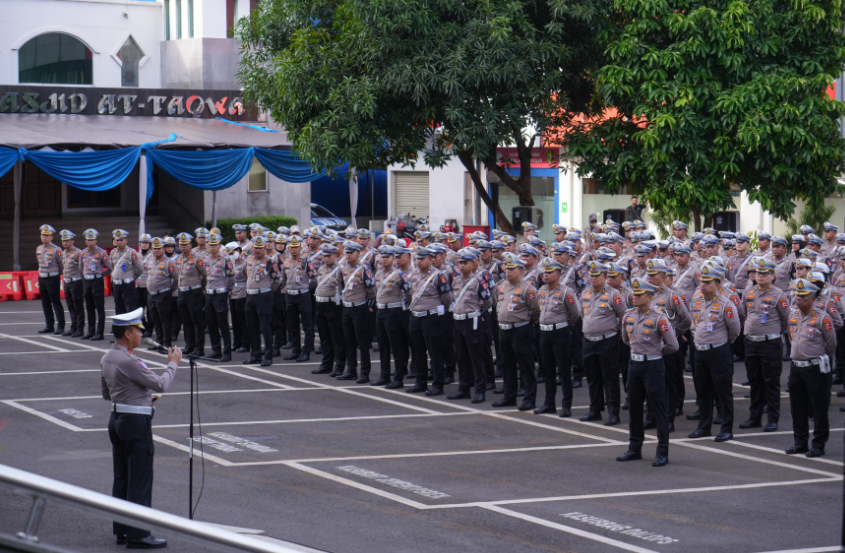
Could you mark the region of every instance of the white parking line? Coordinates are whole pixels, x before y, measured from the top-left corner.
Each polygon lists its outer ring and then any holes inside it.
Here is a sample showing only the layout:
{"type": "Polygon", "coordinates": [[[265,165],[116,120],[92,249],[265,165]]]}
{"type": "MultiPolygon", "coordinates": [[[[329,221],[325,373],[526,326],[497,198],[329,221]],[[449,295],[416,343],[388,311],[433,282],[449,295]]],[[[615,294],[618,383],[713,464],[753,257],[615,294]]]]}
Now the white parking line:
{"type": "Polygon", "coordinates": [[[841,475],[834,473],[788,463],[784,463],[767,459],[742,454],[730,451],[722,450],[717,448],[704,446],[696,443],[686,442],[675,442],[678,446],[701,450],[733,457],[768,465],[777,466],[784,468],[841,479],[841,475]]]}
{"type": "Polygon", "coordinates": [[[47,414],[29,407],[23,405],[11,400],[2,400],[0,402],[48,421],[75,432],[81,431],[84,429],[47,414]]]}
{"type": "Polygon", "coordinates": [[[68,353],[90,353],[89,351],[83,350],[64,350],[58,351],[39,351],[17,352],[0,352],[0,355],[36,355],[54,354],[61,353],[63,354],[68,353]]]}
{"type": "MultiPolygon", "coordinates": [[[[203,452],[197,445],[193,449],[193,455],[202,458],[208,459],[208,460],[223,466],[232,466],[231,462],[225,459],[203,452]]],[[[157,435],[153,434],[153,440],[164,444],[189,454],[192,450],[187,446],[162,437],[157,435]]]]}
{"type": "Polygon", "coordinates": [[[829,547],[825,547],[807,548],[762,552],[760,553],[817,553],[838,552],[842,551],[841,546],[831,546],[829,547]]]}
{"type": "Polygon", "coordinates": [[[788,456],[783,449],[777,449],[746,443],[735,439],[724,443],[732,445],[740,446],[774,453],[792,458],[803,458],[812,461],[819,462],[842,467],[845,463],[831,459],[788,456]]]}
{"type": "Polygon", "coordinates": [[[67,349],[54,346],[44,343],[18,336],[14,336],[0,333],[0,338],[2,338],[14,340],[49,349],[62,352],[67,352],[72,351],[67,349]]]}
{"type": "Polygon", "coordinates": [[[85,372],[100,372],[100,369],[68,369],[70,370],[48,371],[40,371],[24,372],[6,373],[0,372],[0,376],[14,376],[54,374],[74,373],[85,372]]]}

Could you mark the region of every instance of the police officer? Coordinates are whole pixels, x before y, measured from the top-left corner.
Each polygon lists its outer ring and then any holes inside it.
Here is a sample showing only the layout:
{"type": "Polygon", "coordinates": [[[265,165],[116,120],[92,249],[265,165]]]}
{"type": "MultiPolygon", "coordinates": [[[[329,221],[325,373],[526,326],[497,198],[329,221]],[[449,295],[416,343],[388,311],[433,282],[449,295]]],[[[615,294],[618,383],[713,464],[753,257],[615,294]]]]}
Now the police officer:
{"type": "Polygon", "coordinates": [[[242,363],[246,364],[259,364],[263,367],[272,365],[272,356],[273,338],[272,327],[273,305],[273,292],[284,285],[285,275],[277,263],[266,257],[266,239],[262,236],[254,236],[252,245],[253,254],[246,260],[246,299],[245,308],[251,351],[251,357],[242,363]],[[261,340],[263,336],[264,341],[263,360],[262,355],[261,340]]]}
{"type": "Polygon", "coordinates": [[[370,310],[375,304],[375,279],[369,265],[359,263],[362,247],[357,241],[349,240],[343,243],[347,263],[342,270],[343,289],[341,295],[343,304],[342,321],[346,359],[345,373],[337,377],[338,380],[355,380],[360,384],[368,383],[371,369],[370,348],[372,332],[370,328],[370,310]],[[359,376],[358,369],[358,354],[360,350],[361,370],[359,376]]]}
{"type": "Polygon", "coordinates": [[[407,328],[406,305],[411,302],[409,277],[395,262],[396,250],[393,246],[383,245],[379,248],[381,265],[375,275],[376,299],[376,333],[378,341],[381,369],[380,377],[370,384],[394,389],[402,387],[408,368],[409,347],[407,336],[407,328]],[[390,367],[391,353],[395,364],[395,372],[392,381],[390,367]]]}
{"type": "Polygon", "coordinates": [[[544,284],[537,293],[540,310],[539,326],[540,330],[539,353],[545,375],[545,395],[544,404],[534,410],[534,414],[549,414],[556,413],[556,373],[559,373],[562,390],[562,400],[560,417],[570,417],[573,394],[571,368],[572,327],[580,318],[580,307],[578,303],[576,291],[565,284],[561,279],[562,265],[555,260],[546,258],[541,263],[544,284]]]}
{"type": "Polygon", "coordinates": [[[64,310],[60,300],[61,274],[63,269],[62,254],[62,249],[52,243],[53,235],[56,231],[52,226],[45,224],[40,227],[42,245],[37,247],[36,254],[38,262],[39,286],[42,308],[45,318],[45,327],[37,332],[41,334],[52,333],[56,335],[63,334],[65,325],[64,310]]]}
{"type": "Polygon", "coordinates": [[[523,402],[519,405],[519,411],[532,410],[536,407],[536,380],[534,374],[534,346],[533,325],[540,320],[540,310],[535,286],[530,282],[523,279],[524,271],[523,261],[511,252],[504,254],[505,280],[497,287],[497,303],[499,310],[499,327],[503,366],[503,397],[491,405],[495,407],[515,406],[519,381],[518,370],[521,375],[524,392],[523,402]]]}
{"type": "MultiPolygon", "coordinates": [[[[152,239],[152,253],[145,261],[145,272],[147,276],[146,288],[148,296],[148,310],[152,328],[155,332],[156,341],[164,347],[169,348],[172,342],[172,328],[173,292],[178,286],[178,269],[175,260],[167,257],[164,252],[164,240],[157,237],[152,239]]],[[[154,350],[159,349],[152,345],[149,349],[154,350]]]]}
{"type": "MultiPolygon", "coordinates": [[[[286,287],[282,286],[274,294],[273,317],[273,328],[274,340],[273,355],[278,357],[283,349],[292,349],[293,343],[287,317],[287,294],[286,287]]],[[[271,243],[268,241],[265,245],[267,258],[270,258],[282,268],[289,256],[287,246],[288,238],[282,233],[275,234],[275,242],[272,244],[275,250],[270,250],[271,243]]]]}
{"type": "Polygon", "coordinates": [[[147,274],[148,266],[146,261],[152,257],[151,242],[152,238],[150,234],[142,234],[139,240],[139,255],[141,259],[143,269],[141,274],[136,279],[136,283],[137,305],[144,309],[144,315],[142,319],[145,327],[144,336],[150,336],[152,333],[152,325],[149,319],[147,281],[147,274]]]}
{"type": "Polygon", "coordinates": [[[222,237],[216,233],[209,233],[207,240],[208,250],[205,261],[207,275],[205,305],[205,311],[212,351],[210,357],[225,362],[231,360],[232,347],[231,336],[229,329],[229,312],[228,297],[234,286],[234,271],[231,259],[221,251],[222,237]]]}
{"type": "Polygon", "coordinates": [[[657,467],[665,466],[668,462],[669,425],[665,393],[664,357],[678,350],[677,339],[665,313],[650,309],[650,303],[655,291],[654,287],[643,280],[636,278],[631,283],[636,307],[625,312],[622,321],[622,339],[630,348],[630,357],[628,383],[628,390],[630,401],[630,438],[628,451],[617,457],[617,461],[626,461],[642,459],[641,449],[644,439],[643,412],[644,400],[648,398],[649,410],[654,413],[658,439],[657,451],[652,466],[657,467]]]}
{"type": "Polygon", "coordinates": [[[135,280],[143,274],[143,261],[140,255],[133,249],[127,246],[129,233],[122,229],[115,229],[112,234],[115,247],[110,254],[112,270],[111,279],[115,310],[116,315],[135,310],[138,306],[136,286],[135,280]]]}
{"type": "Polygon", "coordinates": [[[299,362],[306,362],[310,360],[310,353],[313,349],[314,343],[314,329],[312,307],[310,296],[310,290],[314,278],[316,274],[314,269],[301,254],[303,239],[297,235],[293,235],[288,241],[288,249],[291,257],[282,264],[286,282],[286,299],[287,319],[293,344],[291,353],[283,358],[287,360],[295,360],[299,362]],[[300,321],[305,336],[304,344],[301,343],[300,332],[300,321]]]}
{"type": "Polygon", "coordinates": [[[801,279],[796,282],[796,309],[789,315],[788,330],[792,342],[791,355],[792,360],[788,384],[794,431],[794,445],[784,451],[788,454],[804,453],[809,458],[824,456],[829,435],[829,425],[828,412],[831,388],[831,360],[834,356],[837,342],[834,327],[830,316],[815,305],[821,290],[808,280],[801,279]],[[812,445],[810,448],[808,416],[815,418],[812,445]]]}
{"type": "Polygon", "coordinates": [[[316,312],[317,323],[321,337],[322,357],[320,366],[312,371],[312,375],[330,373],[337,377],[342,374],[346,357],[342,321],[342,309],[341,292],[343,285],[341,266],[337,263],[339,258],[339,252],[337,247],[331,244],[323,244],[321,248],[322,262],[317,271],[317,284],[315,290],[316,312]]]}
{"type": "Polygon", "coordinates": [[[81,259],[82,251],[74,245],[75,234],[68,230],[62,230],[60,234],[63,249],[62,256],[64,288],[67,307],[70,314],[71,322],[71,328],[61,334],[65,336],[79,337],[83,336],[85,314],[82,269],[81,259]]]}
{"type": "Polygon", "coordinates": [[[760,427],[764,406],[768,406],[767,424],[763,430],[770,432],[777,431],[780,408],[780,382],[782,370],[782,357],[783,346],[781,336],[787,329],[790,312],[788,300],[783,291],[773,286],[775,265],[770,259],[756,258],[753,263],[757,284],[749,289],[744,299],[747,312],[745,326],[746,343],[745,352],[745,361],[751,388],[750,418],[738,426],[742,429],[760,427]]]}
{"type": "Polygon", "coordinates": [[[177,235],[181,254],[177,260],[179,286],[178,287],[177,305],[184,328],[186,345],[185,351],[190,355],[204,356],[205,330],[205,304],[203,296],[203,289],[207,276],[205,260],[191,250],[192,236],[185,231],[177,235]]]}
{"type": "Polygon", "coordinates": [[[90,228],[83,233],[87,247],[82,254],[83,278],[83,291],[85,299],[88,324],[88,332],[82,336],[82,340],[103,340],[105,320],[104,283],[103,277],[108,275],[111,269],[111,265],[108,253],[97,245],[98,231],[90,228]]]}
{"type": "Polygon", "coordinates": [[[618,367],[618,335],[619,323],[625,312],[624,299],[618,290],[606,285],[608,266],[593,260],[589,265],[590,287],[583,291],[580,299],[583,336],[584,340],[582,346],[584,367],[587,375],[590,398],[590,407],[588,413],[579,419],[583,421],[599,421],[606,401],[609,416],[604,423],[609,426],[619,424],[620,394],[618,367]]]}
{"type": "Polygon", "coordinates": [[[245,270],[246,256],[242,252],[240,242],[234,241],[226,244],[226,250],[232,263],[234,272],[234,281],[233,288],[229,296],[229,310],[231,314],[233,337],[233,343],[232,348],[234,352],[239,353],[249,351],[249,340],[247,336],[247,330],[245,306],[246,300],[246,283],[247,279],[245,270]]]}
{"type": "Polygon", "coordinates": [[[191,249],[191,252],[195,255],[203,258],[208,255],[209,251],[208,246],[208,238],[209,230],[204,227],[198,227],[194,232],[197,246],[191,249]]]}
{"type": "MultiPolygon", "coordinates": [[[[113,497],[148,507],[152,506],[153,462],[154,447],[151,426],[156,398],[151,392],[165,392],[175,377],[182,353],[178,347],[168,350],[168,363],[165,372],[159,376],[132,352],[140,345],[144,328],[141,321],[143,309],[138,309],[133,312],[110,317],[115,341],[111,349],[101,358],[101,390],[103,398],[111,402],[111,412],[108,428],[109,438],[112,445],[114,476],[112,493],[113,497]]],[[[129,548],[159,548],[167,546],[166,540],[152,537],[149,532],[119,523],[114,523],[113,529],[118,545],[127,544],[129,548]]]]}
{"type": "Polygon", "coordinates": [[[486,382],[487,374],[485,364],[487,360],[484,349],[489,352],[489,345],[485,336],[487,328],[484,322],[484,317],[490,317],[489,309],[492,305],[491,277],[487,271],[479,271],[478,265],[480,256],[473,249],[463,248],[457,252],[458,271],[453,275],[451,284],[454,296],[452,315],[454,322],[454,347],[458,366],[459,384],[457,391],[446,397],[453,400],[471,398],[472,403],[485,402],[486,382]],[[474,387],[474,395],[469,391],[474,387]]]}
{"type": "Polygon", "coordinates": [[[693,330],[696,352],[694,377],[697,381],[698,403],[700,417],[697,429],[688,435],[691,439],[711,436],[712,415],[714,398],[722,413],[721,429],[714,440],[718,442],[732,440],[733,415],[734,411],[732,389],[733,365],[731,350],[731,345],[740,332],[740,323],[738,309],[729,299],[718,293],[720,279],[724,277],[724,271],[718,267],[705,265],[701,268],[700,282],[700,291],[692,298],[690,312],[693,319],[693,330]]]}
{"type": "Polygon", "coordinates": [[[771,238],[772,261],[775,266],[774,274],[775,278],[773,285],[785,292],[789,292],[789,287],[794,271],[794,263],[786,254],[787,241],[778,235],[771,238]]]}

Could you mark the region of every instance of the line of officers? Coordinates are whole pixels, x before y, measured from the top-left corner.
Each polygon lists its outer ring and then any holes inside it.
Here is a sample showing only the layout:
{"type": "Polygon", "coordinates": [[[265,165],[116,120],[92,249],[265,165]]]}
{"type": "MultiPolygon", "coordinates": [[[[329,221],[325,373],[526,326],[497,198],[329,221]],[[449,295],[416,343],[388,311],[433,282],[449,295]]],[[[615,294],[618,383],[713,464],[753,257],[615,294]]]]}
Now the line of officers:
{"type": "MultiPolygon", "coordinates": [[[[748,254],[749,237],[740,233],[719,236],[713,228],[687,241],[685,223],[675,221],[670,241],[658,241],[637,222],[620,225],[608,220],[600,232],[590,235],[592,250],[585,249],[580,232],[554,225],[556,242],[547,247],[530,222],[523,225],[524,243],[495,230],[492,242],[481,232],[469,236],[470,247],[462,248],[460,235],[419,230],[414,248],[405,247],[393,235],[383,235],[377,251],[366,228],[344,233],[281,227],[274,232],[259,226],[235,225],[236,241],[221,247],[220,233],[197,229],[196,248],[189,233],[177,234],[181,254],[167,257],[174,239],[141,237],[151,244],[151,255],[125,249],[126,231],[114,230],[115,248],[102,267],[112,271],[116,305],[128,310],[130,295],[117,287],[145,281],[147,309],[159,342],[168,347],[172,340],[166,301],[175,297],[186,333],[186,351],[202,354],[206,317],[215,358],[230,359],[229,310],[238,350],[251,351],[244,363],[268,364],[286,347],[293,350],[285,359],[307,361],[314,346],[314,313],[322,347],[322,365],[313,371],[360,383],[370,382],[370,345],[375,332],[381,361],[379,377],[371,385],[402,388],[406,377],[415,380],[406,392],[438,396],[458,371],[458,390],[448,398],[484,402],[487,390],[503,395],[493,406],[514,406],[540,414],[556,412],[556,385],[562,386],[561,417],[571,416],[572,391],[586,374],[591,406],[582,420],[600,420],[606,407],[606,425],[620,424],[619,408],[631,410],[631,445],[621,461],[639,457],[645,429],[656,427],[659,440],[655,467],[668,463],[668,436],[685,401],[684,358],[689,351],[699,411],[686,416],[700,422],[690,438],[710,437],[713,423],[720,424],[717,442],[733,438],[733,344],[744,330],[744,354],[751,386],[750,418],[740,428],[762,426],[762,414],[767,413],[766,431],[778,429],[782,336],[791,342],[790,392],[796,444],[786,452],[820,456],[829,435],[830,358],[835,356],[838,294],[831,290],[829,265],[812,260],[816,240],[808,240],[794,263],[785,256],[786,240],[760,234],[760,250],[748,254]],[[545,402],[536,407],[537,383],[545,383],[545,402]],[[619,373],[629,396],[621,407],[619,373]],[[815,420],[814,439],[809,443],[808,417],[815,420]],[[503,386],[495,388],[496,377],[503,377],[503,386]]],[[[96,231],[89,229],[85,235],[89,253],[96,247],[96,231]]],[[[54,230],[45,224],[41,239],[54,230]]]]}

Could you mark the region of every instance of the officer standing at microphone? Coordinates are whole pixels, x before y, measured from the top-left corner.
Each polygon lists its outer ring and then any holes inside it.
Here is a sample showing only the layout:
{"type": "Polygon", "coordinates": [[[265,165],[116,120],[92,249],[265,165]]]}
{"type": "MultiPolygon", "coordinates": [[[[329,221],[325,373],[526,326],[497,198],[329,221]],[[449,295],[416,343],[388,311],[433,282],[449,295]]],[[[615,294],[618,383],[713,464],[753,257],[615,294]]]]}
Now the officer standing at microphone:
{"type": "MultiPolygon", "coordinates": [[[[174,378],[183,353],[178,347],[168,350],[168,365],[162,376],[155,373],[132,351],[141,344],[144,328],[141,321],[143,307],[132,312],[111,317],[115,342],[112,347],[101,359],[101,390],[103,399],[111,401],[111,414],[108,426],[109,437],[112,447],[114,478],[112,493],[113,497],[148,507],[152,507],[153,461],[154,446],[151,426],[154,410],[153,404],[156,399],[151,392],[166,392],[174,378]]],[[[114,522],[113,529],[118,545],[126,544],[131,549],[163,548],[168,544],[166,540],[153,537],[148,531],[114,522]]]]}

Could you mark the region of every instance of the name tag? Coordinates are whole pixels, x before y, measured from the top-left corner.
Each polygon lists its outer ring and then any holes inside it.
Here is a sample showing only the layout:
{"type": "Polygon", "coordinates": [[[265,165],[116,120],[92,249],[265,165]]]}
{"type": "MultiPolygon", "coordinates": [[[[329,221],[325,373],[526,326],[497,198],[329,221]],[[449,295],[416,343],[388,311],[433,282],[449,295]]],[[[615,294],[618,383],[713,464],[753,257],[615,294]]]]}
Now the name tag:
{"type": "Polygon", "coordinates": [[[714,323],[712,322],[708,322],[707,325],[707,330],[708,332],[712,332],[714,329],[714,323]]]}

